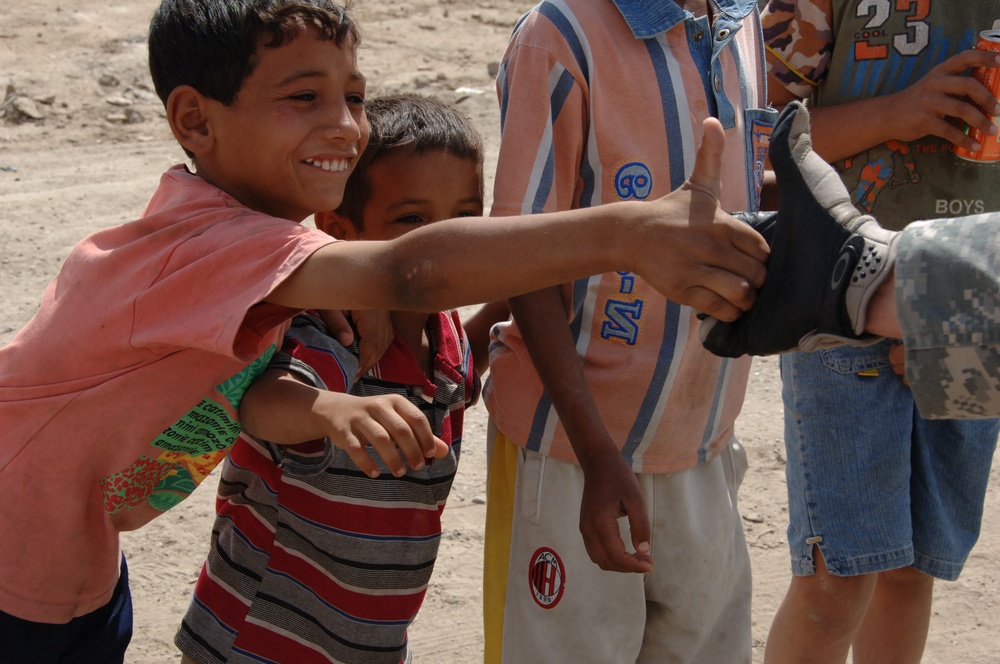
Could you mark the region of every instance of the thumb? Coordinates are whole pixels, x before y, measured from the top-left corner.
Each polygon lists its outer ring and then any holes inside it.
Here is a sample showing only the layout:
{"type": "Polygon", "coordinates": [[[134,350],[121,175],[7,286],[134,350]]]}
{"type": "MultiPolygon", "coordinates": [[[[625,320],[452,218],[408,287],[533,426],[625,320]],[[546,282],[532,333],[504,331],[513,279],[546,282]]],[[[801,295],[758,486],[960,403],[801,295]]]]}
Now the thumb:
{"type": "Polygon", "coordinates": [[[722,156],[725,145],[725,135],[721,124],[716,118],[710,117],[703,122],[703,134],[702,141],[697,151],[694,169],[687,183],[689,187],[709,194],[718,200],[721,195],[722,156]]]}
{"type": "Polygon", "coordinates": [[[640,500],[625,507],[627,514],[632,545],[638,555],[648,559],[650,552],[651,526],[649,517],[646,509],[645,502],[640,500]]]}

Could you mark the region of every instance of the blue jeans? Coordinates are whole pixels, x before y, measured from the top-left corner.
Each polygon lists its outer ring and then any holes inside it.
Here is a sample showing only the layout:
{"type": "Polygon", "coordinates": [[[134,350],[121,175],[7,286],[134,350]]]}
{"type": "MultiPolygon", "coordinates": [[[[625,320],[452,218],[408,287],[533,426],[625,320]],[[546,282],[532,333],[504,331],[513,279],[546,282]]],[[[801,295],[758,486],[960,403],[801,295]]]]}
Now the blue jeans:
{"type": "Polygon", "coordinates": [[[1000,420],[926,420],[918,414],[911,391],[893,371],[888,360],[889,340],[863,348],[844,347],[808,353],[793,353],[781,357],[790,524],[788,534],[794,575],[813,574],[813,545],[818,545],[831,574],[843,576],[873,573],[909,565],[936,578],[956,580],[979,534],[985,492],[1000,425],[1000,420]]]}
{"type": "Polygon", "coordinates": [[[0,612],[0,664],[121,664],[132,635],[132,603],[128,583],[127,567],[123,556],[119,581],[109,602],[101,608],[63,624],[36,623],[0,612]]]}

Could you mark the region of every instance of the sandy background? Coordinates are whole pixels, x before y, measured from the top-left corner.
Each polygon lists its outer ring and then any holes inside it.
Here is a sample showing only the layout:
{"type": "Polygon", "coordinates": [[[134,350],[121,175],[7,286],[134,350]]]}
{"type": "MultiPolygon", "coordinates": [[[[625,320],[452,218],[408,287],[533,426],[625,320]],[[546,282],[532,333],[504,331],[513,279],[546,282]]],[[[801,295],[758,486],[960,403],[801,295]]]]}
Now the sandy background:
{"type": "MultiPolygon", "coordinates": [[[[0,0],[0,84],[6,84],[0,119],[0,343],[6,343],[36,309],[41,293],[74,243],[95,229],[128,221],[138,214],[164,169],[184,158],[170,135],[147,74],[145,36],[155,0],[32,0],[0,0]]],[[[402,90],[436,94],[455,103],[475,120],[487,140],[488,176],[491,180],[498,137],[498,113],[491,77],[514,20],[533,3],[522,0],[367,0],[357,10],[366,38],[360,61],[373,93],[402,90]]],[[[417,662],[463,663],[481,661],[481,577],[485,487],[485,410],[480,405],[471,410],[462,464],[445,516],[445,538],[432,586],[412,633],[417,662]]],[[[774,359],[757,362],[738,430],[752,462],[740,499],[755,573],[755,661],[760,661],[771,618],[786,589],[789,571],[784,536],[786,517],[780,391],[774,359]]],[[[136,629],[128,661],[151,664],[178,660],[171,642],[205,553],[212,520],[214,485],[211,479],[184,504],[123,541],[132,574],[136,629]]],[[[925,662],[984,663],[1000,661],[1000,576],[993,562],[1000,550],[1000,471],[994,469],[981,540],[959,582],[938,584],[925,662]]]]}

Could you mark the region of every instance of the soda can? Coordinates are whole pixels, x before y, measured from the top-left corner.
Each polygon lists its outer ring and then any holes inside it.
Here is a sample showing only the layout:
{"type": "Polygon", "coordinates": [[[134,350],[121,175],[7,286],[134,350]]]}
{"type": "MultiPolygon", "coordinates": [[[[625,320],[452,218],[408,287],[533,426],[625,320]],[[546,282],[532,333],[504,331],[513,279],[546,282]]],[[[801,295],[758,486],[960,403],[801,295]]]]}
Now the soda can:
{"type": "MultiPolygon", "coordinates": [[[[977,162],[995,162],[1000,161],[1000,132],[992,135],[984,133],[977,128],[973,128],[966,123],[964,129],[965,133],[981,146],[980,150],[970,151],[960,146],[956,148],[956,155],[964,159],[977,162]]],[[[1000,98],[1000,68],[983,67],[977,69],[974,75],[977,80],[992,93],[995,98],[1000,98]]],[[[1000,30],[988,30],[980,33],[976,49],[1000,53],[1000,30]]],[[[992,117],[994,124],[998,123],[998,117],[992,117]]]]}

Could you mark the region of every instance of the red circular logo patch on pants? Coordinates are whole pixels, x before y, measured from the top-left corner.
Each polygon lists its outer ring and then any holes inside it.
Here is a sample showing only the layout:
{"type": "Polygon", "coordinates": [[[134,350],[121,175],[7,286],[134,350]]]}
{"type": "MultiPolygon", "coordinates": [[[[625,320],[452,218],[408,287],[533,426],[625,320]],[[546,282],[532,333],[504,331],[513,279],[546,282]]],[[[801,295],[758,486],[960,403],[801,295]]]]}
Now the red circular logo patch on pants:
{"type": "Polygon", "coordinates": [[[550,609],[556,606],[561,599],[565,586],[565,569],[560,558],[553,550],[544,547],[537,550],[532,556],[529,564],[528,579],[533,598],[538,605],[544,609],[550,609]]]}

